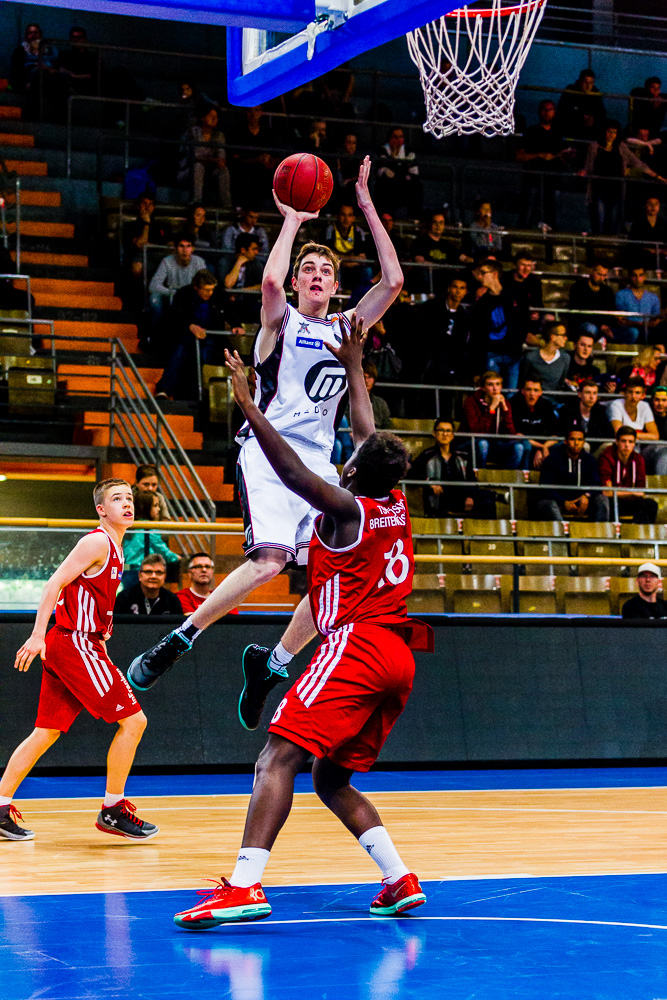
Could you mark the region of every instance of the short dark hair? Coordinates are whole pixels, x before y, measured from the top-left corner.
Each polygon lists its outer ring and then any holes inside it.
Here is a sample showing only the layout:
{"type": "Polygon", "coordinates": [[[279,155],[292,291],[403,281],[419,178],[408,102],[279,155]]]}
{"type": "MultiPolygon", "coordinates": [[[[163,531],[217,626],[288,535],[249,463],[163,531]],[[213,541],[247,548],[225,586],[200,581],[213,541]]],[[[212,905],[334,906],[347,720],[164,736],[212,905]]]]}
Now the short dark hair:
{"type": "Polygon", "coordinates": [[[140,567],[140,572],[148,565],[161,565],[166,570],[166,560],[160,553],[153,553],[143,557],[140,567]]]}
{"type": "Polygon", "coordinates": [[[644,83],[644,88],[647,89],[651,84],[656,83],[662,86],[662,82],[660,78],[656,76],[653,76],[646,79],[644,83]]]}
{"type": "Polygon", "coordinates": [[[211,272],[206,269],[202,269],[196,273],[192,281],[193,287],[198,288],[206,286],[218,286],[218,279],[211,272]]]}
{"type": "Polygon", "coordinates": [[[567,327],[565,323],[558,320],[547,322],[543,329],[543,336],[546,341],[550,340],[554,335],[557,328],[562,327],[564,328],[567,335],[567,327]]]}
{"type": "Polygon", "coordinates": [[[637,437],[637,431],[633,428],[627,425],[623,425],[616,430],[615,437],[616,441],[618,442],[622,436],[632,436],[636,441],[637,437]]]}
{"type": "Polygon", "coordinates": [[[249,248],[253,244],[261,245],[257,236],[250,233],[240,233],[235,240],[235,251],[238,252],[249,248]]]}
{"type": "Polygon", "coordinates": [[[449,424],[454,431],[454,425],[452,419],[445,417],[437,418],[434,422],[432,431],[435,435],[437,428],[440,424],[445,423],[449,424]]]}
{"type": "Polygon", "coordinates": [[[577,392],[580,392],[583,388],[588,387],[594,387],[599,389],[598,383],[591,379],[585,379],[579,384],[577,392]]]}
{"type": "Polygon", "coordinates": [[[646,384],[644,379],[639,376],[631,376],[627,381],[624,387],[624,389],[639,387],[646,389],[646,384]]]}
{"type": "Polygon", "coordinates": [[[549,104],[554,106],[556,106],[554,100],[547,98],[540,101],[537,108],[538,114],[542,111],[545,106],[549,104]]]}
{"type": "Polygon", "coordinates": [[[522,388],[526,388],[525,387],[527,383],[535,383],[539,384],[542,389],[542,378],[538,375],[527,375],[523,381],[522,388]]]}
{"type": "Polygon", "coordinates": [[[586,433],[583,428],[578,426],[574,426],[567,431],[565,435],[565,440],[567,440],[573,433],[577,433],[582,434],[586,438],[586,433]]]}
{"type": "Polygon", "coordinates": [[[598,267],[601,267],[609,271],[610,266],[608,260],[600,257],[596,257],[593,261],[591,269],[592,270],[598,267]]]}
{"type": "Polygon", "coordinates": [[[578,343],[578,341],[584,337],[591,339],[595,342],[595,338],[593,334],[585,330],[580,330],[574,339],[574,344],[578,343]]]}
{"type": "Polygon", "coordinates": [[[209,553],[202,551],[195,553],[189,557],[186,565],[188,570],[190,569],[191,565],[196,558],[205,558],[213,560],[209,553]]]}
{"type": "Polygon", "coordinates": [[[370,361],[366,361],[363,365],[363,373],[376,380],[378,376],[378,370],[375,364],[370,361]]]}
{"type": "Polygon", "coordinates": [[[189,244],[194,246],[193,238],[190,232],[186,231],[182,231],[176,235],[174,246],[176,247],[182,242],[186,242],[189,244]]]}
{"type": "Polygon", "coordinates": [[[465,273],[456,273],[450,277],[447,286],[448,290],[450,288],[454,281],[461,281],[468,285],[468,279],[465,273]]]}
{"type": "Polygon", "coordinates": [[[524,249],[516,252],[513,256],[512,259],[515,264],[520,260],[527,260],[533,262],[536,260],[535,254],[528,249],[524,249]]]}
{"type": "Polygon", "coordinates": [[[494,271],[497,275],[501,275],[503,272],[503,267],[500,261],[496,260],[492,258],[487,258],[480,261],[477,266],[481,267],[485,266],[494,271]]]}
{"type": "Polygon", "coordinates": [[[394,434],[388,431],[379,431],[369,436],[358,450],[355,462],[356,469],[355,482],[360,494],[372,497],[385,497],[406,474],[411,464],[410,455],[404,443],[394,434]]]}

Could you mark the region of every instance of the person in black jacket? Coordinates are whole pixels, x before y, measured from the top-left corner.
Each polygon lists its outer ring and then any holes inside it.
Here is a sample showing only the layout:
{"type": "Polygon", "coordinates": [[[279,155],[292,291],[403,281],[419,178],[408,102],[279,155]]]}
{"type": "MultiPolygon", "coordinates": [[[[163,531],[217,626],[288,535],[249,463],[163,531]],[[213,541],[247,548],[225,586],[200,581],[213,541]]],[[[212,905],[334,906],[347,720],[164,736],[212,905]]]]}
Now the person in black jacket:
{"type": "Polygon", "coordinates": [[[639,566],[637,572],[637,580],[638,594],[626,601],[622,609],[622,618],[627,619],[642,619],[667,618],[667,602],[658,596],[661,580],[660,568],[655,563],[647,562],[639,566]]]}
{"type": "Polygon", "coordinates": [[[520,391],[512,396],[510,403],[516,433],[529,439],[524,445],[522,469],[539,469],[549,453],[551,447],[557,443],[556,433],[557,419],[553,404],[543,396],[541,381],[536,377],[528,377],[520,391]],[[536,438],[545,438],[548,440],[536,440],[536,438]]]}
{"type": "Polygon", "coordinates": [[[502,286],[501,279],[503,271],[502,266],[497,260],[485,259],[475,272],[484,290],[477,298],[471,311],[471,326],[473,331],[474,349],[471,353],[476,364],[477,374],[490,369],[501,374],[507,389],[517,389],[523,341],[527,327],[527,307],[524,303],[518,304],[512,294],[502,286]]]}
{"type": "Polygon", "coordinates": [[[146,616],[154,616],[168,614],[183,615],[182,609],[177,596],[163,586],[166,578],[166,562],[162,555],[155,553],[147,556],[143,559],[139,573],[139,584],[122,591],[117,597],[114,608],[114,614],[130,614],[146,616]]]}
{"type": "Polygon", "coordinates": [[[476,484],[472,463],[468,458],[456,452],[454,441],[454,429],[451,420],[437,419],[432,430],[436,445],[421,452],[411,466],[410,477],[415,479],[438,480],[460,483],[462,485],[433,485],[423,487],[424,511],[426,517],[442,517],[450,514],[471,516],[483,518],[495,518],[495,494],[481,490],[476,484]]]}
{"type": "MultiPolygon", "coordinates": [[[[581,383],[578,390],[578,398],[562,408],[560,415],[560,426],[561,432],[565,437],[571,429],[578,429],[584,432],[587,438],[596,439],[604,438],[612,440],[615,435],[610,423],[605,405],[599,401],[599,387],[595,381],[589,379],[581,383]]],[[[593,446],[594,451],[598,450],[601,442],[597,441],[593,446]]]]}
{"type": "MultiPolygon", "coordinates": [[[[218,281],[212,273],[202,269],[195,276],[191,284],[177,291],[165,318],[165,333],[171,348],[171,354],[156,388],[156,398],[177,398],[184,399],[195,398],[197,381],[195,340],[199,340],[201,363],[215,363],[216,358],[222,356],[222,346],[217,338],[207,336],[206,330],[222,330],[226,324],[224,312],[215,294],[218,281]]],[[[232,327],[237,332],[242,333],[244,329],[232,327]]]]}
{"type": "Polygon", "coordinates": [[[585,434],[579,429],[572,429],[568,433],[563,444],[555,446],[543,463],[540,472],[540,484],[555,487],[547,491],[534,491],[538,494],[535,517],[539,520],[560,521],[576,518],[597,521],[609,521],[609,500],[599,492],[589,488],[601,486],[597,463],[593,456],[584,450],[585,434]],[[577,487],[581,489],[558,490],[559,486],[577,487]]]}
{"type": "Polygon", "coordinates": [[[615,294],[606,282],[609,270],[606,264],[597,261],[588,276],[577,279],[569,288],[569,309],[574,310],[585,310],[583,314],[570,316],[570,332],[573,337],[578,332],[587,332],[596,340],[604,337],[609,340],[614,338],[614,317],[605,314],[616,310],[615,294]],[[595,314],[600,309],[600,315],[595,314]]]}

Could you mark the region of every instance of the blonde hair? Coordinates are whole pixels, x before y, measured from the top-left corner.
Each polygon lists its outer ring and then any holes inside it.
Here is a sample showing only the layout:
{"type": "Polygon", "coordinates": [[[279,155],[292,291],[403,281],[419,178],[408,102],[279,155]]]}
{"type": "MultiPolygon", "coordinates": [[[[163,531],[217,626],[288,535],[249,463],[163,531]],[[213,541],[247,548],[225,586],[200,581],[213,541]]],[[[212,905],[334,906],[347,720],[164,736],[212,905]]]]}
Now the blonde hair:
{"type": "Polygon", "coordinates": [[[326,257],[331,262],[334,272],[334,278],[338,282],[339,264],[340,264],[339,257],[327,246],[320,244],[311,241],[303,245],[298,254],[295,260],[293,271],[294,278],[298,277],[299,271],[305,257],[310,254],[326,257]]]}
{"type": "Polygon", "coordinates": [[[103,503],[107,491],[117,486],[127,486],[131,491],[131,486],[126,480],[119,478],[108,478],[97,483],[93,490],[93,498],[95,507],[103,503]]]}

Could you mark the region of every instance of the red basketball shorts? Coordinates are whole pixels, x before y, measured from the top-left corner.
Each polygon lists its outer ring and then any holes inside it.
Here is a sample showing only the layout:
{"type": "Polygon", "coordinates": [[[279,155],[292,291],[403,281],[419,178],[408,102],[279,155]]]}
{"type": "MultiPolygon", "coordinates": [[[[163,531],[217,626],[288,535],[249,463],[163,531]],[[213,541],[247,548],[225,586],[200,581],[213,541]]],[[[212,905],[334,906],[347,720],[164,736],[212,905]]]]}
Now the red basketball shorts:
{"type": "Polygon", "coordinates": [[[271,721],[269,730],[312,752],[318,758],[327,757],[340,766],[356,771],[367,771],[375,761],[393,726],[405,707],[412,688],[415,666],[412,654],[403,640],[389,629],[381,626],[356,623],[339,628],[322,642],[309,666],[280,703],[271,721]]]}
{"type": "Polygon", "coordinates": [[[46,658],[43,662],[43,670],[36,724],[38,728],[57,729],[65,733],[83,708],[93,716],[111,723],[138,713],[141,709],[131,688],[116,666],[109,659],[101,641],[83,633],[67,631],[56,626],[46,635],[46,658]]]}

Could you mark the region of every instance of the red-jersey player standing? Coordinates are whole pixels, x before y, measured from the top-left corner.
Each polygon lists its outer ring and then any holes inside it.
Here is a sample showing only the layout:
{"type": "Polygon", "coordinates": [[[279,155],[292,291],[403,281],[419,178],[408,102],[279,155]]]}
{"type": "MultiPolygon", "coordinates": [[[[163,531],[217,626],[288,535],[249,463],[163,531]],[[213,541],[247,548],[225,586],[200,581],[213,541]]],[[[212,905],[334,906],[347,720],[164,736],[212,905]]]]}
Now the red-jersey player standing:
{"type": "Polygon", "coordinates": [[[107,656],[105,642],[111,636],[114,604],[123,569],[122,538],[135,519],[131,486],[123,479],[107,479],[95,485],[93,496],[101,526],[82,537],[44,587],[32,634],[16,654],[15,668],[25,672],[38,654],[44,663],[35,729],[12,754],[0,783],[0,837],[16,841],[33,839],[35,833],[16,824],[21,815],[11,803],[17,788],[46,750],[67,730],[83,708],[95,717],[120,724],[107,757],[107,781],[105,798],[95,825],[102,831],[136,840],[146,840],[158,833],[158,827],[135,816],[135,807],[124,798],[124,786],[147,721],[129,684],[107,656]],[[54,605],[56,624],[46,635],[46,630],[54,605]]]}
{"type": "Polygon", "coordinates": [[[371,914],[393,916],[426,902],[417,878],[403,863],[374,806],[349,782],[353,772],[369,770],[411,694],[415,663],[406,640],[412,628],[405,609],[414,569],[410,524],[404,495],[395,487],[410,466],[408,452],[398,438],[387,432],[376,433],[361,366],[363,321],[353,322],[350,338],[344,333],[340,348],[329,348],[347,371],[355,452],[343,469],[339,486],[332,485],[308,469],[252,401],[240,357],[226,353],[236,397],[264,454],[286,486],[321,511],[309,550],[309,595],[313,617],[323,640],[308,668],[280,703],[269,726],[269,739],[259,758],[241,849],[230,881],[223,878],[207,899],[173,918],[181,928],[203,929],[230,921],[259,919],[272,913],[260,883],[270,850],[291,809],[295,776],[314,753],[313,786],[321,800],[347,827],[382,870],[383,887],[370,906],[371,914]]]}

